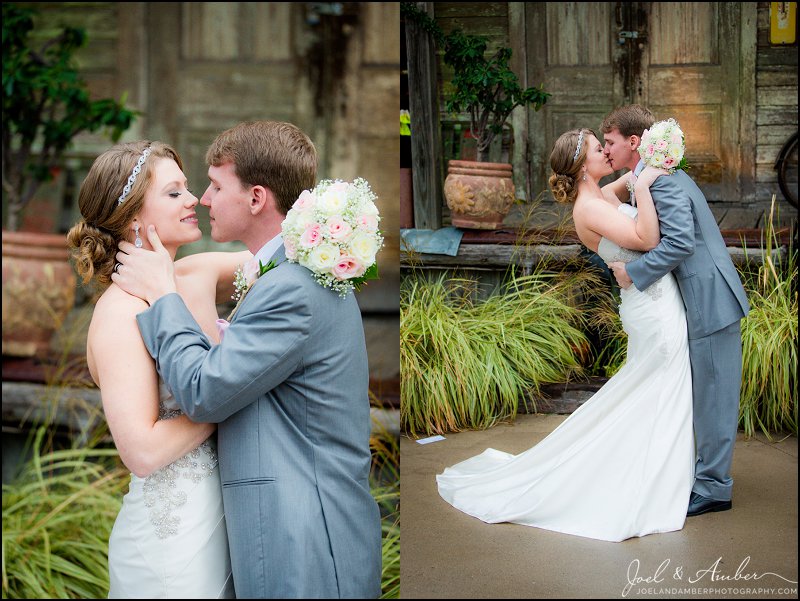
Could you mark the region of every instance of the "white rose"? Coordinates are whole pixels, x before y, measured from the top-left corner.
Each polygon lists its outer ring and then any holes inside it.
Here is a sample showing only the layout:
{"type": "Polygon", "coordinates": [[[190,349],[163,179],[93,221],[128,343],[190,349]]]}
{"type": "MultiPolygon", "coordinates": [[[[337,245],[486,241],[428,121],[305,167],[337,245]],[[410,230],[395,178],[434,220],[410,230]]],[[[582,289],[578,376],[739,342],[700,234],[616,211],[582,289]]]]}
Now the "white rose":
{"type": "Polygon", "coordinates": [[[682,145],[674,145],[669,148],[669,155],[679,162],[683,158],[684,150],[682,145]]]}
{"type": "Polygon", "coordinates": [[[374,202],[368,201],[363,203],[358,212],[361,215],[373,216],[377,216],[379,213],[378,209],[374,202]]]}
{"type": "Polygon", "coordinates": [[[309,253],[306,260],[307,262],[306,266],[317,272],[328,273],[338,261],[340,253],[339,249],[336,245],[330,244],[320,244],[309,253]]]}
{"type": "Polygon", "coordinates": [[[654,166],[659,167],[663,166],[664,161],[666,157],[662,152],[656,152],[650,160],[650,164],[654,166]]]}
{"type": "Polygon", "coordinates": [[[328,187],[319,199],[316,207],[325,215],[339,215],[343,214],[347,205],[347,184],[342,182],[336,182],[328,187]]]}
{"type": "Polygon", "coordinates": [[[364,233],[358,233],[351,241],[349,246],[351,254],[367,266],[371,265],[375,259],[375,255],[378,249],[377,241],[374,236],[364,233]]]}

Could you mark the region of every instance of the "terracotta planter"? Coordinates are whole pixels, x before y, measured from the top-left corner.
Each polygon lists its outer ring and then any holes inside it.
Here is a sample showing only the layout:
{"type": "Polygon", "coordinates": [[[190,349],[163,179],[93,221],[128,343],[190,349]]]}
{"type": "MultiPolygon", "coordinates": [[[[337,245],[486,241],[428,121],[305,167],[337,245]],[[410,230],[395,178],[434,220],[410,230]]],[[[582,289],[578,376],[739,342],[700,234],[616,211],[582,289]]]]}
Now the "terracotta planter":
{"type": "Polygon", "coordinates": [[[444,191],[447,204],[451,211],[452,224],[457,227],[476,229],[499,229],[508,213],[515,198],[515,192],[512,177],[512,165],[505,163],[487,163],[459,160],[450,160],[448,166],[448,175],[445,181],[444,191]]]}
{"type": "Polygon", "coordinates": [[[76,288],[76,278],[70,260],[65,235],[2,231],[2,351],[3,355],[27,357],[45,355],[49,349],[52,336],[61,325],[73,306],[76,288]]]}

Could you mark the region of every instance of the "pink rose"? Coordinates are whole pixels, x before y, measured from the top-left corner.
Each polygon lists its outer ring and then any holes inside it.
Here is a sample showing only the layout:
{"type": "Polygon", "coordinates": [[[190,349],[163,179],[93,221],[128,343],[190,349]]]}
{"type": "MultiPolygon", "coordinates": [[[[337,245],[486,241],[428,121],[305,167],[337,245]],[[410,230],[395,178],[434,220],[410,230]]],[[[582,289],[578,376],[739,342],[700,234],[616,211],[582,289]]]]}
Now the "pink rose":
{"type": "Polygon", "coordinates": [[[666,140],[661,139],[656,142],[656,146],[657,150],[662,151],[668,148],[668,144],[666,140]]]}
{"type": "Polygon", "coordinates": [[[664,168],[669,169],[675,166],[676,162],[674,158],[670,156],[667,156],[664,161],[663,164],[664,168]]]}
{"type": "Polygon", "coordinates": [[[337,279],[342,280],[353,278],[362,275],[365,271],[365,267],[355,257],[345,255],[340,256],[333,268],[333,274],[337,279]]]}
{"type": "Polygon", "coordinates": [[[322,240],[321,226],[317,223],[308,224],[300,238],[300,242],[303,247],[310,248],[319,245],[322,240]]]}
{"type": "Polygon", "coordinates": [[[328,227],[331,239],[336,240],[341,240],[347,237],[352,231],[352,227],[339,216],[333,216],[328,219],[326,224],[328,227]]]}
{"type": "Polygon", "coordinates": [[[257,259],[254,257],[244,264],[243,269],[243,274],[249,286],[257,279],[259,270],[259,264],[257,259]]]}
{"type": "Polygon", "coordinates": [[[648,158],[653,156],[654,152],[655,154],[655,149],[653,145],[651,144],[647,147],[646,151],[646,155],[648,158]]]}
{"type": "Polygon", "coordinates": [[[218,331],[220,343],[222,342],[225,333],[230,325],[228,321],[224,319],[216,319],[216,326],[218,331]]]}
{"type": "Polygon", "coordinates": [[[361,215],[356,218],[357,226],[361,229],[370,232],[375,232],[378,227],[378,222],[377,218],[373,215],[361,215]]]}
{"type": "Polygon", "coordinates": [[[299,210],[303,210],[314,206],[315,198],[313,194],[308,190],[304,190],[295,202],[292,208],[295,208],[299,210]]]}

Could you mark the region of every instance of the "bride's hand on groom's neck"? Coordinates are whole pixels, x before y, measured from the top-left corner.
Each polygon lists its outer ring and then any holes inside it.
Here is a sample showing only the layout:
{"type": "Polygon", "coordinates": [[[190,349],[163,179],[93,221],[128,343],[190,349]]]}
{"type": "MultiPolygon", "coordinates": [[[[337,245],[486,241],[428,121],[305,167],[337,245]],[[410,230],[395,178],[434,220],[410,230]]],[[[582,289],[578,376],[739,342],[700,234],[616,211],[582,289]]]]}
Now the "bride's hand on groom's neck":
{"type": "Polygon", "coordinates": [[[120,250],[116,256],[118,264],[111,277],[112,281],[126,292],[144,300],[151,306],[161,297],[177,291],[174,270],[174,262],[168,250],[163,246],[153,225],[149,225],[147,229],[147,237],[153,250],[138,248],[126,241],[121,241],[118,246],[120,250]]]}

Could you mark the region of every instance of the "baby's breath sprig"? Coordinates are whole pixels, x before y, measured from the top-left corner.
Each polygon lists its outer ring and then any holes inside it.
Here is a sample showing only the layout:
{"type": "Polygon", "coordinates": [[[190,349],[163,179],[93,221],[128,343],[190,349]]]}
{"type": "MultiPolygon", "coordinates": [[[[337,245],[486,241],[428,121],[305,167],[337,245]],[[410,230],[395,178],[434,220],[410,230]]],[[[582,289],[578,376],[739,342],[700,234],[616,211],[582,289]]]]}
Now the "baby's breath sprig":
{"type": "Polygon", "coordinates": [[[249,285],[244,273],[244,266],[240,265],[236,270],[234,276],[234,285],[235,291],[231,298],[236,301],[239,301],[242,297],[242,293],[247,290],[249,285]]]}

